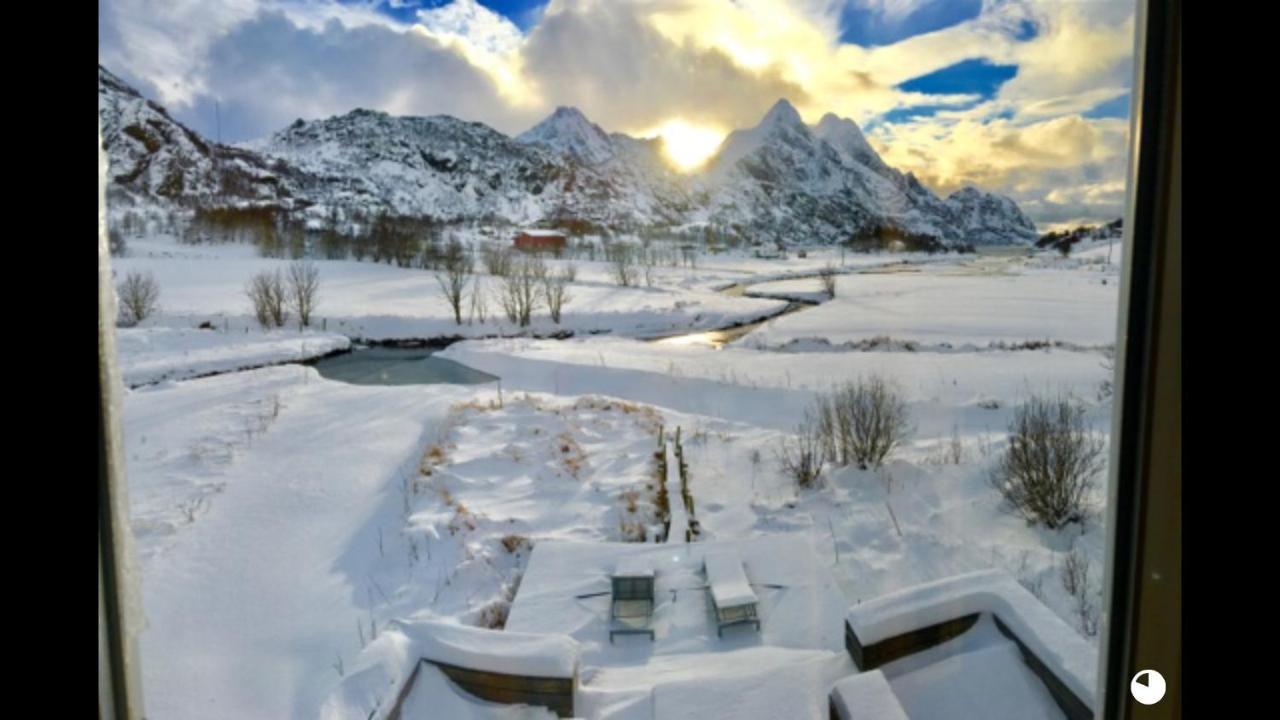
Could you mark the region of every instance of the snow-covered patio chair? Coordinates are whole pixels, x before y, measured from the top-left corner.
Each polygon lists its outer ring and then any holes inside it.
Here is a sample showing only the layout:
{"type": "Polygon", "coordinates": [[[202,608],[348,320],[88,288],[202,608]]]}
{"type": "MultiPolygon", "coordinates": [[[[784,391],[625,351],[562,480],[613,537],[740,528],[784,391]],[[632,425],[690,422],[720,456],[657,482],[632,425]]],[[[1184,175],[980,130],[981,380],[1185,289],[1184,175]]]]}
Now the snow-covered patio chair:
{"type": "Polygon", "coordinates": [[[707,554],[704,558],[704,569],[708,580],[712,602],[717,624],[717,634],[721,637],[725,627],[742,624],[754,624],[757,631],[761,628],[757,612],[757,598],[746,577],[742,561],[734,551],[722,551],[707,554]]]}
{"type": "Polygon", "coordinates": [[[655,574],[653,566],[647,559],[638,557],[626,557],[619,561],[611,578],[612,583],[610,642],[619,634],[647,634],[652,642],[654,634],[651,624],[655,601],[655,574]]]}

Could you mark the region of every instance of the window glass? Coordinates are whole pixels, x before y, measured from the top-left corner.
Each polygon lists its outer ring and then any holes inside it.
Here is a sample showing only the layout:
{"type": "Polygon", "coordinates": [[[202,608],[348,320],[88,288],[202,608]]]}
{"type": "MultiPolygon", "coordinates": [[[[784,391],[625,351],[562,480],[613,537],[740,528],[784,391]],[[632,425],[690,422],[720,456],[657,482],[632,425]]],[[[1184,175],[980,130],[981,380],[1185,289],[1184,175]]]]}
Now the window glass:
{"type": "Polygon", "coordinates": [[[870,704],[914,718],[1086,717],[1094,711],[1107,554],[1105,519],[1121,280],[1135,29],[1133,1],[898,2],[620,2],[453,0],[149,3],[99,2],[99,121],[103,140],[130,514],[146,628],[139,641],[146,713],[160,718],[485,716],[511,709],[590,717],[826,717],[870,704]]]}

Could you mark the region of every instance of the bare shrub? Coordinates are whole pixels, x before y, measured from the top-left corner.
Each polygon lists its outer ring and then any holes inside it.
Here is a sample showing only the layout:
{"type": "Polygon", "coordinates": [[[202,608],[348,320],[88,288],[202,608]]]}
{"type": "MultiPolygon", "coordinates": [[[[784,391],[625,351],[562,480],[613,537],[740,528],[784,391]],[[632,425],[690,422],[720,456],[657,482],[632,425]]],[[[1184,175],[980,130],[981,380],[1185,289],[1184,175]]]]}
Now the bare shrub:
{"type": "Polygon", "coordinates": [[[899,393],[880,377],[874,376],[847,383],[817,397],[815,401],[815,415],[818,432],[827,460],[837,465],[844,466],[856,464],[861,470],[881,466],[886,458],[897,448],[911,430],[905,403],[899,393]]]}
{"type": "Polygon", "coordinates": [[[1089,430],[1084,420],[1084,408],[1068,397],[1052,399],[1035,396],[1015,410],[1015,416],[1010,426],[1009,446],[998,462],[992,474],[992,482],[1017,512],[1030,522],[1039,522],[1052,529],[1083,520],[1087,512],[1087,497],[1095,476],[1104,467],[1103,440],[1089,430]]]}
{"type": "Polygon", "coordinates": [[[245,291],[253,306],[255,317],[262,328],[282,327],[288,320],[287,295],[283,278],[279,271],[264,271],[254,274],[247,284],[245,291]]]}
{"type": "Polygon", "coordinates": [[[823,290],[829,298],[835,298],[836,278],[836,267],[830,263],[828,263],[819,271],[818,276],[823,290]]]}
{"type": "Polygon", "coordinates": [[[636,262],[634,249],[626,243],[611,243],[605,247],[606,258],[610,264],[613,276],[618,285],[625,287],[635,286],[636,282],[636,262]]]}
{"type": "Polygon", "coordinates": [[[1066,557],[1062,569],[1062,586],[1073,599],[1075,604],[1074,611],[1077,616],[1081,631],[1091,638],[1097,635],[1100,618],[1099,604],[1095,601],[1090,580],[1090,564],[1086,555],[1074,547],[1066,557]]]}
{"type": "Polygon", "coordinates": [[[798,427],[795,434],[781,439],[775,451],[780,470],[787,476],[794,480],[800,488],[810,488],[817,485],[823,468],[824,444],[819,421],[807,411],[805,417],[798,427]]]}
{"type": "Polygon", "coordinates": [[[1062,584],[1068,594],[1075,596],[1088,589],[1088,579],[1089,565],[1087,557],[1077,549],[1073,548],[1065,557],[1062,569],[1062,584]]]}
{"type": "Polygon", "coordinates": [[[521,550],[526,550],[531,549],[532,543],[526,536],[517,534],[509,534],[500,539],[501,544],[507,553],[514,554],[521,550]]]}
{"type": "Polygon", "coordinates": [[[133,270],[128,272],[117,288],[121,325],[128,326],[136,325],[155,313],[157,309],[160,290],[153,273],[133,270]]]}
{"type": "Polygon", "coordinates": [[[523,327],[530,325],[532,315],[537,309],[541,300],[540,285],[546,274],[546,266],[539,257],[525,257],[513,265],[508,274],[500,277],[499,301],[509,321],[523,327]]]}
{"type": "Polygon", "coordinates": [[[462,325],[462,309],[464,292],[469,282],[474,266],[473,259],[455,239],[450,243],[445,252],[441,270],[435,276],[445,298],[453,311],[456,325],[462,325]]]}
{"type": "Polygon", "coordinates": [[[319,288],[319,271],[316,265],[309,260],[297,260],[289,265],[287,272],[288,285],[287,292],[288,305],[297,314],[301,326],[306,327],[310,326],[319,288]]]}
{"type": "Polygon", "coordinates": [[[564,305],[572,297],[568,290],[569,283],[573,281],[569,270],[555,273],[543,273],[542,282],[543,295],[553,322],[559,325],[561,318],[561,312],[564,305]]]}
{"type": "Polygon", "coordinates": [[[967,458],[967,452],[964,443],[959,434],[958,427],[953,425],[951,437],[940,443],[926,460],[931,464],[935,465],[962,464],[967,458]]]}

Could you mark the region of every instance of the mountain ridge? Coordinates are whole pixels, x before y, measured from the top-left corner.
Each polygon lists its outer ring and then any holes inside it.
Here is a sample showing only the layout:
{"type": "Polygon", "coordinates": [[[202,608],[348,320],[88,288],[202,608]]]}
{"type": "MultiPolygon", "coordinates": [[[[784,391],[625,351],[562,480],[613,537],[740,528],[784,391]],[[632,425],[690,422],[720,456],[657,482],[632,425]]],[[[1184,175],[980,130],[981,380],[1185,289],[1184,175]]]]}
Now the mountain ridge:
{"type": "Polygon", "coordinates": [[[912,235],[928,235],[950,246],[1035,241],[1035,228],[1010,198],[974,189],[943,199],[882,160],[853,121],[827,114],[814,126],[806,125],[787,99],[778,100],[755,127],[733,131],[701,172],[687,176],[674,171],[661,157],[661,141],[606,132],[575,108],[562,106],[524,132],[511,137],[484,124],[444,115],[400,116],[363,108],[319,120],[298,120],[265,139],[233,146],[213,143],[168,115],[166,110],[99,65],[99,106],[104,146],[111,161],[111,198],[116,206],[156,203],[179,206],[270,205],[317,223],[334,212],[417,216],[444,223],[577,224],[584,227],[631,233],[648,227],[714,224],[749,238],[782,242],[840,242],[884,228],[912,235]]]}

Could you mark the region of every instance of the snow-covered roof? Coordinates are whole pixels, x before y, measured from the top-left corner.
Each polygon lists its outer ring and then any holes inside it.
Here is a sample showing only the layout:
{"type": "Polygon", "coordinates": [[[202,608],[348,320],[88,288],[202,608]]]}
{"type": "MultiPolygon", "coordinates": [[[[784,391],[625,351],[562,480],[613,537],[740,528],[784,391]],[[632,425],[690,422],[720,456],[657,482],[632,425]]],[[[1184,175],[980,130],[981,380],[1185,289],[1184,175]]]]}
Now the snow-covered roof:
{"type": "Polygon", "coordinates": [[[541,229],[528,229],[526,230],[522,230],[520,234],[526,235],[532,237],[565,237],[565,233],[557,230],[541,229]]]}
{"type": "Polygon", "coordinates": [[[908,720],[907,716],[892,688],[882,672],[878,669],[849,676],[836,683],[832,691],[832,699],[840,710],[842,718],[874,718],[878,720],[908,720]]]}
{"type": "Polygon", "coordinates": [[[735,551],[727,550],[707,554],[703,559],[711,592],[715,600],[716,606],[722,609],[757,603],[757,597],[749,585],[741,560],[735,551]]]}
{"type": "Polygon", "coordinates": [[[634,577],[638,578],[643,577],[652,578],[656,572],[650,559],[638,556],[627,556],[619,560],[613,571],[613,577],[634,577]]]}
{"type": "Polygon", "coordinates": [[[536,677],[565,678],[575,676],[579,660],[579,644],[566,635],[498,631],[475,627],[428,621],[394,623],[413,643],[415,653],[424,659],[470,669],[506,674],[536,677]]]}
{"type": "Polygon", "coordinates": [[[845,619],[862,644],[871,644],[938,623],[977,613],[992,613],[1079,698],[1091,707],[1096,706],[1094,683],[1096,675],[1097,649],[1004,571],[988,570],[952,577],[881,596],[850,608],[845,619]]]}

